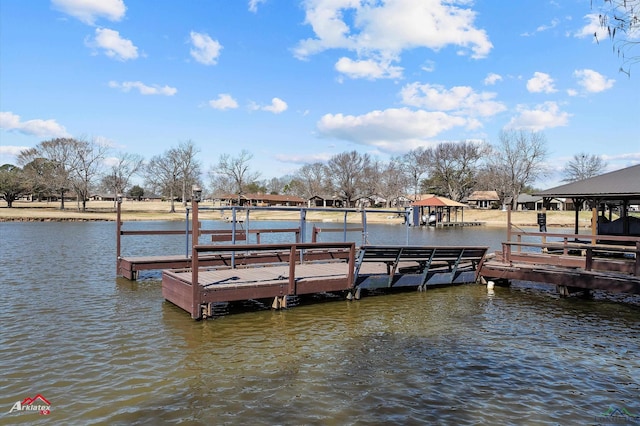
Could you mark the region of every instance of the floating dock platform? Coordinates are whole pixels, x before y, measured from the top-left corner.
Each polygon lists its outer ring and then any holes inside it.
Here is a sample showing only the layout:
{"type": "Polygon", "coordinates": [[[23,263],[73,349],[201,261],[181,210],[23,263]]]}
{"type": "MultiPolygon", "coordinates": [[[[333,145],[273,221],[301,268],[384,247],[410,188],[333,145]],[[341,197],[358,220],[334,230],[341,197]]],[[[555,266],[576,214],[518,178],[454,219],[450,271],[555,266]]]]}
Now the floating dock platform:
{"type": "Polygon", "coordinates": [[[484,261],[487,247],[363,246],[356,250],[355,243],[297,243],[291,244],[237,245],[205,245],[193,246],[192,267],[182,270],[163,270],[162,275],[162,290],[164,299],[189,312],[194,320],[212,316],[217,303],[238,301],[267,299],[274,308],[286,307],[288,297],[312,294],[341,292],[348,299],[359,299],[362,290],[393,289],[412,287],[422,290],[430,286],[452,285],[477,282],[479,269],[484,261]],[[232,256],[231,266],[200,267],[200,256],[214,252],[232,256]],[[232,257],[242,252],[256,254],[261,251],[261,263],[243,263],[232,257]]]}

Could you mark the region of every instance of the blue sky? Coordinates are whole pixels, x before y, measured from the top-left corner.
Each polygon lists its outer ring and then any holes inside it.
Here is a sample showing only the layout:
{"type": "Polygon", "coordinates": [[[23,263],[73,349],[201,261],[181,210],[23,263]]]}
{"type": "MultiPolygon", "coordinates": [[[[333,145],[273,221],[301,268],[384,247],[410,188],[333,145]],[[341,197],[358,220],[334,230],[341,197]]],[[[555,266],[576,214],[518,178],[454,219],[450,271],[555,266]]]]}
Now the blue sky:
{"type": "MultiPolygon", "coordinates": [[[[640,63],[632,67],[631,77],[617,71],[621,65],[604,33],[598,46],[592,34],[600,30],[589,0],[521,0],[514,2],[474,0],[170,0],[2,0],[0,4],[0,164],[15,162],[15,153],[54,137],[73,137],[104,142],[121,152],[139,153],[147,159],[191,139],[197,147],[204,171],[216,164],[221,154],[237,155],[244,149],[254,154],[251,166],[265,179],[292,173],[305,163],[325,160],[338,153],[355,150],[385,161],[419,146],[429,147],[443,141],[480,140],[497,144],[500,129],[511,128],[541,131],[547,136],[550,168],[558,170],[578,152],[605,156],[609,171],[640,163],[640,63]]],[[[542,188],[556,185],[560,178],[557,173],[536,183],[542,188]]]]}

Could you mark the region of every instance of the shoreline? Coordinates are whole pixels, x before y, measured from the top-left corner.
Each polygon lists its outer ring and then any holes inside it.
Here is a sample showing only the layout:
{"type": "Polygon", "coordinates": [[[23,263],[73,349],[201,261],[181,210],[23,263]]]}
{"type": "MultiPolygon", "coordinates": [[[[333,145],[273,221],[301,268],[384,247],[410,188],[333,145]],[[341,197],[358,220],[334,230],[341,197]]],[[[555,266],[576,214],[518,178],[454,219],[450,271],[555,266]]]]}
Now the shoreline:
{"type": "MultiPolygon", "coordinates": [[[[59,202],[14,202],[13,208],[7,208],[5,201],[0,201],[0,222],[50,222],[73,221],[83,222],[96,221],[116,221],[116,210],[112,201],[88,201],[86,212],[80,211],[75,202],[67,202],[64,210],[59,210],[59,202]]],[[[175,213],[170,213],[170,202],[129,201],[122,202],[121,221],[185,221],[186,209],[181,203],[175,203],[175,213]]],[[[458,221],[471,222],[481,222],[483,226],[507,228],[507,212],[499,210],[482,210],[469,208],[458,214],[458,221]]],[[[249,217],[250,220],[298,221],[300,217],[298,211],[286,211],[268,210],[264,211],[252,210],[249,217]]],[[[547,228],[565,228],[574,226],[575,211],[547,211],[547,228]]],[[[315,221],[335,223],[342,223],[345,219],[344,212],[334,212],[329,208],[325,211],[308,211],[306,217],[307,221],[315,221]]],[[[521,227],[537,227],[537,211],[517,211],[511,213],[512,224],[521,227]]],[[[383,213],[375,214],[372,208],[367,215],[367,223],[403,225],[403,217],[383,213]]],[[[200,220],[223,220],[231,213],[227,211],[214,211],[200,210],[200,220]]],[[[579,229],[591,228],[591,211],[582,211],[579,216],[579,229]]],[[[347,223],[361,223],[361,213],[347,213],[347,223]]],[[[201,202],[202,207],[209,208],[214,206],[201,202]]],[[[246,217],[243,211],[238,219],[246,217]]]]}

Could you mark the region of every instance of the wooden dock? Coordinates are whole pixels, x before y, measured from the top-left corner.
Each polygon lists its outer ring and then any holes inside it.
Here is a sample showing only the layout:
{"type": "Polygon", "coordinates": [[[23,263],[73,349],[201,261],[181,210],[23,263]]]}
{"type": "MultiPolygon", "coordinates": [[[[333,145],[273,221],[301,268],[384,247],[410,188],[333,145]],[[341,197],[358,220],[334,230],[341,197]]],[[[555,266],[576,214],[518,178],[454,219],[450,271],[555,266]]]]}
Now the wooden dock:
{"type": "Polygon", "coordinates": [[[640,237],[609,236],[526,232],[514,232],[515,241],[510,240],[502,243],[502,251],[497,253],[494,259],[483,263],[480,272],[483,279],[507,283],[511,280],[530,281],[555,285],[561,295],[567,296],[574,292],[599,289],[608,291],[640,294],[640,237]],[[606,244],[601,243],[606,238],[606,244]]]}
{"type": "Polygon", "coordinates": [[[472,221],[474,222],[438,222],[434,225],[424,225],[427,226],[434,226],[437,228],[461,227],[480,226],[484,224],[484,222],[476,221],[472,221]]]}
{"type": "Polygon", "coordinates": [[[164,270],[162,274],[162,289],[163,297],[191,314],[194,319],[210,316],[215,303],[259,299],[273,299],[276,308],[286,304],[286,296],[336,291],[350,291],[353,287],[353,266],[355,258],[355,243],[294,243],[290,244],[197,245],[193,247],[192,263],[190,268],[182,270],[164,270]],[[261,253],[262,263],[236,264],[231,267],[213,267],[201,268],[200,255],[212,252],[235,255],[239,253],[261,253]]]}
{"type": "Polygon", "coordinates": [[[269,299],[275,308],[285,307],[287,297],[321,293],[342,292],[347,299],[359,299],[361,290],[406,288],[413,287],[421,290],[433,285],[449,285],[475,282],[478,277],[478,269],[484,260],[487,247],[456,247],[364,246],[357,250],[354,243],[319,243],[308,243],[249,245],[199,245],[193,247],[192,267],[181,270],[163,270],[162,275],[162,292],[165,299],[190,313],[193,319],[211,317],[216,303],[249,300],[269,299]],[[233,266],[202,267],[199,259],[213,252],[234,253],[249,253],[265,262],[233,266]]]}

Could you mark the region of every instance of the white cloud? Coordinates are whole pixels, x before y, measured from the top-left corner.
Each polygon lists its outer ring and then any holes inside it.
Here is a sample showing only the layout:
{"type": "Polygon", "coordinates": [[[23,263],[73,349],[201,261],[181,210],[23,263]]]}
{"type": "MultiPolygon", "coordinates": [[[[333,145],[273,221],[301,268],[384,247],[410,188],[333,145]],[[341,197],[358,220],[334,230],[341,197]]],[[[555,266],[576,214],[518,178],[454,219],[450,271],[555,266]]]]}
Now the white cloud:
{"type": "Polygon", "coordinates": [[[428,60],[424,62],[424,63],[421,67],[422,70],[426,72],[431,72],[435,71],[436,65],[435,67],[435,62],[430,60],[428,60]]]}
{"type": "Polygon", "coordinates": [[[627,153],[612,155],[604,154],[601,156],[605,161],[610,162],[618,161],[618,162],[622,161],[627,162],[629,166],[636,164],[640,164],[640,152],[636,152],[634,153],[627,153]]]}
{"type": "Polygon", "coordinates": [[[86,41],[86,43],[89,47],[103,49],[108,57],[123,61],[131,59],[136,59],[138,55],[137,47],[130,41],[121,37],[118,31],[104,28],[96,28],[95,33],[95,39],[86,41]]]}
{"type": "Polygon", "coordinates": [[[584,38],[589,37],[593,38],[593,42],[595,43],[599,40],[602,40],[608,37],[607,29],[603,27],[600,22],[599,14],[591,14],[585,15],[584,19],[588,21],[586,25],[572,35],[578,38],[584,38]],[[593,35],[596,34],[596,37],[593,35]]]}
{"type": "Polygon", "coordinates": [[[595,93],[604,91],[611,88],[616,81],[613,79],[608,79],[601,74],[593,70],[587,69],[581,70],[575,70],[573,75],[578,79],[578,84],[584,88],[584,90],[590,93],[595,93]]]}
{"type": "Polygon", "coordinates": [[[228,94],[219,94],[217,99],[211,100],[208,103],[212,108],[220,110],[233,109],[238,108],[238,104],[236,100],[232,96],[228,94]]]}
{"type": "Polygon", "coordinates": [[[279,114],[287,110],[288,106],[286,102],[276,97],[273,97],[271,105],[269,105],[261,107],[262,110],[274,113],[275,114],[279,114]]]}
{"type": "Polygon", "coordinates": [[[248,7],[250,12],[257,13],[258,7],[259,4],[264,3],[267,1],[265,0],[249,0],[249,5],[248,7]]]}
{"type": "Polygon", "coordinates": [[[449,46],[457,46],[474,58],[486,57],[493,47],[485,31],[474,27],[476,13],[470,9],[462,8],[467,2],[447,2],[440,0],[398,0],[383,2],[352,0],[309,0],[304,3],[306,10],[305,22],[311,26],[315,34],[315,38],[301,40],[294,50],[295,56],[301,59],[328,49],[345,49],[355,52],[358,57],[358,62],[374,59],[378,62],[398,61],[402,50],[425,47],[436,51],[449,46]]]}
{"type": "Polygon", "coordinates": [[[400,152],[415,148],[422,145],[431,138],[454,127],[462,127],[468,125],[469,121],[462,117],[454,116],[443,112],[413,111],[407,108],[389,109],[381,111],[373,111],[360,116],[337,114],[325,114],[317,124],[318,131],[322,136],[335,138],[350,141],[358,144],[372,146],[387,152],[400,152]]]}
{"type": "Polygon", "coordinates": [[[177,89],[169,86],[159,86],[157,85],[149,86],[139,81],[128,81],[120,83],[113,81],[108,82],[109,87],[119,89],[124,92],[128,92],[133,89],[137,89],[141,95],[157,95],[172,96],[177,93],[177,89]]]}
{"type": "Polygon", "coordinates": [[[532,93],[553,93],[557,91],[554,87],[554,81],[549,74],[544,73],[540,72],[535,72],[533,77],[527,81],[527,90],[532,93]]]}
{"type": "Polygon", "coordinates": [[[14,164],[16,158],[21,152],[30,148],[26,146],[10,146],[0,145],[0,165],[8,163],[9,164],[14,164]]]}
{"type": "Polygon", "coordinates": [[[285,153],[275,154],[274,158],[282,162],[298,164],[301,166],[306,164],[310,164],[318,162],[324,163],[331,159],[331,157],[335,155],[334,153],[323,153],[315,152],[307,155],[285,153]]]}
{"type": "Polygon", "coordinates": [[[119,21],[124,17],[126,9],[123,0],[52,0],[52,5],[57,9],[80,20],[84,23],[92,26],[98,18],[103,17],[111,21],[119,21]]]}
{"type": "Polygon", "coordinates": [[[6,146],[2,145],[1,147],[0,145],[0,155],[5,156],[15,156],[19,155],[21,151],[25,150],[30,148],[31,147],[23,146],[6,146]]]}
{"type": "Polygon", "coordinates": [[[489,117],[507,109],[503,103],[495,101],[496,94],[491,92],[486,92],[476,93],[471,87],[465,86],[456,86],[450,89],[447,89],[440,85],[412,83],[402,88],[400,93],[403,103],[406,105],[433,110],[450,111],[458,115],[462,114],[467,115],[489,117]]]}
{"type": "Polygon", "coordinates": [[[215,65],[223,47],[218,41],[214,40],[207,34],[194,32],[192,31],[190,34],[191,43],[193,44],[193,48],[189,51],[191,55],[196,61],[205,65],[215,65]]]}
{"type": "Polygon", "coordinates": [[[386,63],[382,63],[371,59],[354,61],[349,58],[343,57],[338,60],[335,66],[336,70],[346,75],[351,78],[366,78],[370,79],[387,78],[401,78],[403,69],[401,67],[393,66],[388,62],[386,63]]]}
{"type": "Polygon", "coordinates": [[[534,32],[532,33],[527,32],[520,35],[525,36],[531,36],[535,35],[535,33],[543,32],[554,28],[558,26],[560,22],[560,20],[556,18],[554,18],[549,25],[542,25],[538,26],[534,32]]]}
{"type": "Polygon", "coordinates": [[[494,85],[498,82],[503,80],[503,78],[501,75],[494,73],[489,73],[485,79],[483,80],[484,85],[494,85]]]}
{"type": "Polygon", "coordinates": [[[10,112],[0,112],[0,128],[9,131],[14,131],[26,135],[41,137],[66,137],[70,136],[66,129],[55,121],[51,119],[47,120],[37,119],[22,121],[21,120],[20,116],[10,112]]]}
{"type": "Polygon", "coordinates": [[[561,111],[556,102],[545,102],[544,104],[538,105],[533,109],[528,109],[520,104],[517,108],[519,115],[514,118],[504,127],[518,129],[526,129],[534,131],[541,131],[547,128],[553,128],[567,125],[571,114],[561,111]]]}

